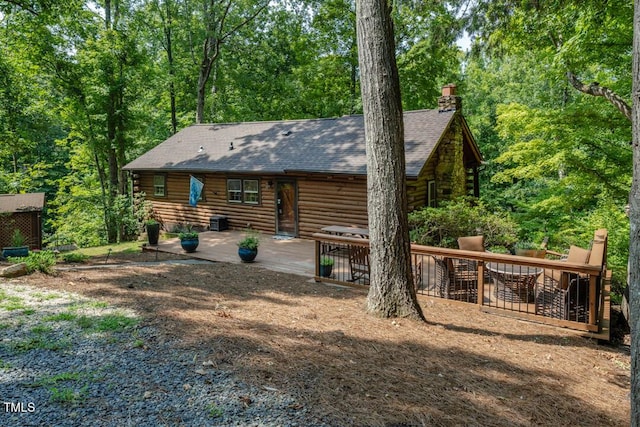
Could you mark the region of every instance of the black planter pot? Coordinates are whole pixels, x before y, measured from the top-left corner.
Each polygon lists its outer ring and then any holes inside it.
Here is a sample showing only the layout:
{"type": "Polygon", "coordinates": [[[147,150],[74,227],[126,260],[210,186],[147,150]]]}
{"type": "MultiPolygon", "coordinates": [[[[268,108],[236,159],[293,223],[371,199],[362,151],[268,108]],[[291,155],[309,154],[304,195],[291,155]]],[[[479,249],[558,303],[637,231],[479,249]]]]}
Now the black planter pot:
{"type": "Polygon", "coordinates": [[[29,253],[29,247],[27,246],[21,246],[17,247],[4,247],[2,250],[2,255],[4,258],[13,257],[27,257],[29,253]]]}
{"type": "Polygon", "coordinates": [[[330,277],[332,272],[332,265],[320,265],[320,276],[323,277],[330,277]]]}
{"type": "Polygon", "coordinates": [[[146,227],[147,235],[149,244],[152,245],[156,245],[158,244],[160,228],[160,224],[147,224],[146,227]]]}
{"type": "Polygon", "coordinates": [[[199,244],[199,240],[198,238],[194,238],[192,239],[185,239],[181,240],[181,245],[183,249],[185,252],[190,253],[195,252],[199,244]]]}
{"type": "Polygon", "coordinates": [[[240,247],[238,250],[238,254],[242,261],[245,262],[253,262],[257,255],[258,251],[257,249],[254,250],[240,247]]]}

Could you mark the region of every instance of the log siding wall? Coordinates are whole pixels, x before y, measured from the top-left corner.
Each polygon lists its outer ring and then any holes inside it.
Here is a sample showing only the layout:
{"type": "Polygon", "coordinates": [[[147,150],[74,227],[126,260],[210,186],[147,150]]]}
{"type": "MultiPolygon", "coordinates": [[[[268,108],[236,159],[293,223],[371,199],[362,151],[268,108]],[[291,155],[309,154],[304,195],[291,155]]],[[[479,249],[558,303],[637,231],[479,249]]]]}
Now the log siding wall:
{"type": "MultiPolygon", "coordinates": [[[[196,208],[189,205],[189,173],[157,171],[134,171],[134,192],[145,192],[147,200],[153,203],[155,214],[165,230],[171,231],[179,224],[191,224],[201,229],[208,229],[210,217],[214,215],[226,215],[230,228],[239,229],[250,227],[266,233],[275,233],[276,221],[275,190],[277,181],[295,181],[297,185],[298,232],[300,237],[310,237],[324,226],[335,225],[367,227],[367,188],[365,176],[297,174],[262,175],[254,174],[229,174],[194,172],[194,176],[204,180],[203,199],[196,208]],[[227,182],[228,178],[259,179],[260,201],[257,205],[240,203],[228,203],[227,198],[227,182]],[[157,174],[164,174],[166,178],[166,195],[161,197],[153,196],[153,177],[157,174]]],[[[407,179],[408,210],[412,211],[427,205],[428,181],[436,180],[436,199],[438,203],[461,193],[478,196],[477,167],[475,159],[464,140],[462,128],[458,116],[444,135],[417,178],[407,179]]]]}
{"type": "Polygon", "coordinates": [[[298,200],[298,228],[300,237],[309,237],[327,225],[350,225],[367,226],[367,213],[366,178],[362,176],[339,177],[317,176],[267,175],[263,176],[210,174],[200,173],[193,175],[204,179],[203,199],[195,208],[189,205],[189,173],[168,173],[166,181],[166,197],[153,196],[153,177],[157,172],[135,172],[135,192],[145,192],[145,198],[152,202],[155,216],[162,224],[164,230],[171,231],[181,224],[190,224],[200,229],[207,229],[210,217],[214,215],[226,215],[230,228],[243,229],[250,227],[268,233],[275,233],[276,214],[275,205],[275,189],[277,180],[297,182],[298,200]],[[260,188],[260,203],[256,205],[227,202],[227,178],[258,179],[260,188]]]}

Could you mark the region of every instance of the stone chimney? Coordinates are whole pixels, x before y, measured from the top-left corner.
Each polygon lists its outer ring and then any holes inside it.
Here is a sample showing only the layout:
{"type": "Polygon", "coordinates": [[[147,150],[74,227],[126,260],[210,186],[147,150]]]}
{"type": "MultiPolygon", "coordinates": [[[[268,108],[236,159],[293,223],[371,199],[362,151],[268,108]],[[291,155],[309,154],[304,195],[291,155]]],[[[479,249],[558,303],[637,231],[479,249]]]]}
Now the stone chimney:
{"type": "Polygon", "coordinates": [[[440,112],[451,111],[458,111],[462,109],[462,101],[461,97],[456,95],[456,84],[449,84],[442,87],[442,95],[438,101],[438,109],[440,112]]]}

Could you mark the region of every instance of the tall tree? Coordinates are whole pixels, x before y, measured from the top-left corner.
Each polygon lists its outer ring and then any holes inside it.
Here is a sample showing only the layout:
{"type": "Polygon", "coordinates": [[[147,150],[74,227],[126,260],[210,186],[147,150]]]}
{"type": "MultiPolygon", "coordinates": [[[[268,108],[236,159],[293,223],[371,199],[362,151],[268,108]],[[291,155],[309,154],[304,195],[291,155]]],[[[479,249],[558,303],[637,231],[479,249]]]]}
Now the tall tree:
{"type": "Polygon", "coordinates": [[[223,44],[241,28],[250,22],[265,9],[269,2],[265,0],[254,1],[250,0],[240,2],[236,0],[206,0],[202,2],[203,7],[200,12],[204,21],[204,35],[202,41],[197,88],[196,123],[201,123],[205,120],[204,116],[206,92],[211,74],[220,55],[223,44]]]}
{"type": "MultiPolygon", "coordinates": [[[[620,113],[630,121],[630,108],[624,97],[629,91],[630,83],[625,59],[630,59],[630,45],[632,4],[625,0],[571,0],[565,1],[477,0],[468,10],[467,18],[469,22],[468,29],[478,36],[477,41],[494,53],[502,53],[518,49],[551,53],[554,57],[555,65],[562,69],[563,76],[573,88],[585,94],[605,99],[620,113]]],[[[462,1],[461,7],[468,8],[462,1]]]]}
{"type": "Polygon", "coordinates": [[[371,280],[367,303],[367,312],[384,317],[406,317],[425,320],[417,302],[410,263],[410,244],[408,227],[403,122],[399,77],[395,59],[395,47],[391,7],[386,0],[356,0],[356,11],[358,54],[361,73],[362,98],[364,115],[367,162],[368,204],[368,217],[370,230],[371,264],[371,280]]]}
{"type": "Polygon", "coordinates": [[[631,348],[631,426],[636,427],[640,426],[640,0],[634,0],[633,37],[633,58],[632,73],[633,83],[632,90],[633,166],[633,178],[629,201],[630,209],[629,213],[630,217],[629,282],[630,308],[631,348]]]}

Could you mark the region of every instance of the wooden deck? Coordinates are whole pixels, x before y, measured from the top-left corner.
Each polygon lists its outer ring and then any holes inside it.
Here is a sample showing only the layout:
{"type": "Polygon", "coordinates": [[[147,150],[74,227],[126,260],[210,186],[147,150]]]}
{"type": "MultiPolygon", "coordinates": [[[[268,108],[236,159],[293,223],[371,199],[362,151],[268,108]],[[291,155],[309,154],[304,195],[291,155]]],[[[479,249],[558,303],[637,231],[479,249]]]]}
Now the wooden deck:
{"type": "MultiPolygon", "coordinates": [[[[483,311],[575,330],[583,335],[605,341],[610,340],[610,271],[603,271],[601,266],[501,254],[412,245],[412,261],[417,295],[454,303],[474,304],[483,311]],[[564,275],[572,285],[563,290],[560,286],[549,284],[549,278],[558,274],[564,275]],[[469,271],[453,265],[473,265],[469,271]],[[450,272],[456,268],[460,269],[455,275],[450,272]]],[[[355,248],[369,247],[367,239],[336,236],[318,233],[313,235],[316,240],[316,259],[331,257],[334,263],[331,274],[326,277],[321,277],[319,267],[316,273],[316,280],[354,286],[367,286],[368,276],[354,275],[349,254],[355,248]]]]}

